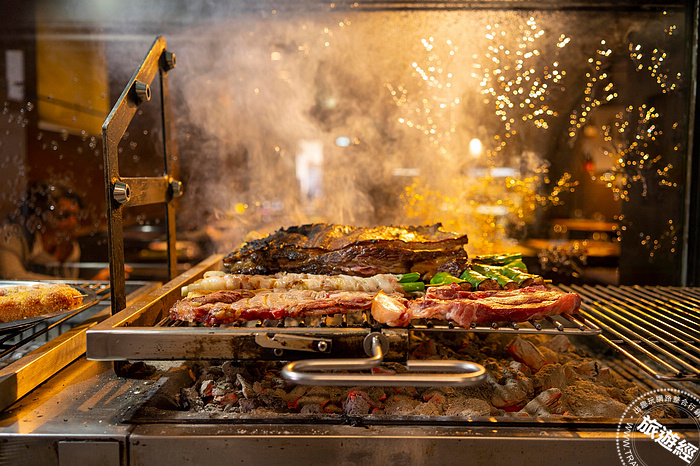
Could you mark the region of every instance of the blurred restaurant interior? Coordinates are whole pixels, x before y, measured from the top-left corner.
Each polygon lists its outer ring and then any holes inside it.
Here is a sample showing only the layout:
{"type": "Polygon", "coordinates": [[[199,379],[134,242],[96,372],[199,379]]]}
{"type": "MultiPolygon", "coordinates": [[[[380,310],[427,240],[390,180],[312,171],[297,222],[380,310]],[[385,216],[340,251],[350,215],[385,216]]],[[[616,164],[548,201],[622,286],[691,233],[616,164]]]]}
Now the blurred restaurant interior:
{"type": "MultiPolygon", "coordinates": [[[[362,226],[442,223],[446,229],[470,235],[469,255],[518,250],[532,269],[557,282],[628,284],[698,285],[698,253],[697,34],[697,5],[669,2],[538,2],[525,9],[520,2],[426,2],[206,1],[32,1],[0,3],[0,102],[1,219],[17,210],[29,185],[38,179],[71,186],[86,202],[80,218],[81,277],[86,278],[108,262],[102,124],[151,43],[160,34],[177,57],[177,67],[169,73],[171,121],[185,194],[176,203],[178,267],[183,270],[211,254],[230,252],[243,242],[290,225],[323,222],[362,226]]],[[[131,279],[164,279],[165,244],[162,205],[150,205],[124,211],[125,262],[132,267],[131,279]]],[[[119,146],[119,166],[123,176],[156,176],[161,173],[163,144],[157,85],[151,103],[141,106],[119,146]]]]}

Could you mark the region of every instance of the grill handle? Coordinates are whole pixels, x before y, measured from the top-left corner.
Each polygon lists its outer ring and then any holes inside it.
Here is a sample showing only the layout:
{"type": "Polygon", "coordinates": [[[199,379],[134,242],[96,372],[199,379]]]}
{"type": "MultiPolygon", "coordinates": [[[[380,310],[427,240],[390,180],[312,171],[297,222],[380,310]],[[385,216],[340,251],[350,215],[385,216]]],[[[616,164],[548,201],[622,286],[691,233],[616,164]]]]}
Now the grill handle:
{"type": "Polygon", "coordinates": [[[484,367],[476,363],[457,360],[433,360],[409,361],[405,364],[409,372],[396,374],[369,374],[347,373],[338,374],[318,373],[314,371],[333,370],[342,370],[349,371],[368,370],[379,366],[383,361],[386,348],[382,346],[384,335],[375,332],[368,335],[365,341],[365,347],[369,346],[371,350],[371,357],[366,359],[350,359],[302,360],[289,363],[282,369],[282,374],[285,379],[301,385],[352,386],[410,386],[421,387],[444,386],[470,386],[479,384],[485,379],[486,371],[484,367]]]}

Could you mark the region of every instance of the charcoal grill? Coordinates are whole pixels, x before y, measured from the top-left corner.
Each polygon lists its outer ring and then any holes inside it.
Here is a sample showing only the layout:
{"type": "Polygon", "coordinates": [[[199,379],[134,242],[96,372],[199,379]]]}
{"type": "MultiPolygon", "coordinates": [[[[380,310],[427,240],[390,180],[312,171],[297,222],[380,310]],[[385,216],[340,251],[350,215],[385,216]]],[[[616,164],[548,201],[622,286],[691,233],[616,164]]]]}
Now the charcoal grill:
{"type": "MultiPolygon", "coordinates": [[[[201,277],[206,270],[220,270],[221,256],[212,256],[191,270],[129,303],[115,297],[114,314],[86,331],[88,360],[82,359],[64,369],[61,380],[49,380],[5,414],[0,459],[27,460],[39,464],[78,464],[86,458],[106,464],[159,464],[165,457],[174,464],[234,461],[273,464],[283,459],[293,465],[333,461],[342,464],[512,464],[536,461],[542,464],[617,464],[615,446],[617,419],[545,419],[416,417],[348,419],[339,416],[302,418],[276,416],[237,418],[207,413],[189,413],[168,404],[167,387],[176,380],[173,372],[162,369],[141,379],[121,377],[102,361],[146,361],[159,367],[225,359],[286,359],[326,363],[330,357],[364,357],[380,351],[384,361],[404,361],[412,332],[445,333],[467,332],[579,336],[593,343],[603,343],[624,357],[607,359],[612,370],[646,390],[674,387],[697,392],[697,289],[661,287],[569,287],[583,296],[583,314],[520,324],[495,324],[463,329],[440,323],[416,322],[408,329],[390,329],[375,325],[369,316],[359,316],[359,323],[341,316],[316,321],[254,322],[250,327],[208,328],[177,324],[167,318],[169,308],[180,296],[180,287],[201,277]],[[658,313],[673,315],[662,324],[658,313]],[[65,380],[78,386],[66,389],[65,380]]],[[[123,261],[118,241],[121,207],[158,200],[168,203],[181,191],[167,156],[164,176],[153,180],[119,178],[117,167],[107,177],[107,194],[110,204],[111,268],[119,290],[123,282],[123,261]]],[[[113,132],[105,128],[106,165],[115,164],[116,143],[121,137],[119,130],[148,92],[147,84],[160,66],[165,41],[155,41],[156,53],[147,55],[145,79],[134,79],[123,94],[125,114],[113,132]]],[[[674,422],[673,428],[697,444],[697,424],[688,419],[674,422]]],[[[168,214],[170,258],[174,236],[172,209],[168,214]]],[[[656,447],[653,459],[664,462],[665,450],[656,447]]],[[[475,8],[475,4],[451,4],[456,8],[475,8]]],[[[588,8],[568,1],[563,7],[588,8]]],[[[361,8],[387,7],[380,2],[361,8]]],[[[399,9],[409,6],[397,3],[390,6],[399,9]]],[[[552,2],[543,8],[558,8],[552,2]]]]}
{"type": "MultiPolygon", "coordinates": [[[[698,289],[670,287],[560,286],[561,290],[578,292],[583,298],[581,314],[576,316],[558,316],[535,322],[481,325],[466,329],[445,323],[414,322],[409,328],[389,328],[379,325],[366,314],[361,314],[355,324],[346,315],[330,318],[255,322],[250,325],[212,328],[174,322],[168,316],[169,309],[180,296],[180,288],[200,279],[206,271],[221,269],[221,256],[216,255],[209,258],[147,297],[101,323],[87,332],[88,346],[87,357],[94,360],[117,361],[137,360],[310,359],[293,365],[286,375],[297,382],[317,384],[322,381],[306,371],[333,368],[348,368],[340,361],[327,362],[329,357],[371,357],[353,368],[372,368],[372,360],[405,361],[412,332],[506,332],[516,334],[566,335],[599,338],[655,378],[666,381],[700,381],[698,337],[700,330],[697,309],[698,289]]],[[[358,379],[340,380],[323,379],[323,383],[361,383],[358,379]]],[[[379,383],[378,379],[366,383],[379,383]]]]}
{"type": "Polygon", "coordinates": [[[326,358],[318,360],[297,361],[287,368],[284,376],[299,383],[312,384],[418,385],[475,383],[483,378],[483,367],[463,362],[408,362],[414,371],[457,372],[463,376],[429,374],[405,379],[355,375],[349,378],[333,375],[322,375],[310,373],[324,369],[369,369],[384,361],[406,361],[406,352],[412,332],[509,332],[527,334],[597,335],[602,330],[585,316],[557,316],[521,324],[511,323],[495,323],[462,328],[446,323],[416,322],[407,328],[391,328],[380,325],[366,312],[358,316],[356,324],[346,315],[323,318],[276,321],[258,321],[249,326],[220,327],[216,328],[188,325],[170,320],[168,314],[170,308],[180,296],[180,289],[202,277],[206,271],[219,270],[221,266],[221,256],[215,255],[170,282],[145,302],[136,303],[88,332],[88,358],[96,360],[119,361],[133,360],[236,359],[326,358]],[[327,357],[360,358],[366,355],[371,358],[362,360],[328,360],[327,357]]]}

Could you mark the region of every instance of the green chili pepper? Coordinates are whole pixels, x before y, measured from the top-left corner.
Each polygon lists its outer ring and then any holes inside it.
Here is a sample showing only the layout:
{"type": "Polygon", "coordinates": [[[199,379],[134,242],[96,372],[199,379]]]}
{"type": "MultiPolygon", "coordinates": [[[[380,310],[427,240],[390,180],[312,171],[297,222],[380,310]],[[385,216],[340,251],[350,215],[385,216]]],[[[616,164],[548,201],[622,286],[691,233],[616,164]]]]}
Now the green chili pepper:
{"type": "Polygon", "coordinates": [[[408,293],[420,291],[424,291],[425,289],[425,284],[422,282],[418,281],[416,282],[404,283],[400,283],[405,292],[408,293]]]}
{"type": "Polygon", "coordinates": [[[465,282],[465,280],[455,277],[450,274],[446,272],[437,272],[430,281],[430,285],[440,285],[454,283],[461,283],[465,282]]]}
{"type": "Polygon", "coordinates": [[[510,262],[505,265],[506,267],[511,268],[519,269],[523,271],[524,272],[528,272],[528,270],[526,264],[521,260],[515,260],[517,261],[510,262]]]}
{"type": "Polygon", "coordinates": [[[410,272],[412,273],[407,273],[399,276],[399,278],[398,282],[401,283],[408,283],[417,282],[420,278],[420,273],[416,272],[410,272]]]}
{"type": "Polygon", "coordinates": [[[499,286],[503,288],[509,284],[515,282],[515,281],[507,276],[502,274],[499,267],[495,266],[485,266],[481,264],[472,264],[473,268],[480,273],[487,277],[495,280],[498,282],[499,286]]]}
{"type": "Polygon", "coordinates": [[[471,269],[467,268],[460,276],[459,278],[471,284],[474,289],[478,290],[481,283],[489,278],[476,271],[471,269]]]}
{"type": "Polygon", "coordinates": [[[487,265],[504,265],[511,262],[522,260],[522,253],[512,253],[510,254],[498,254],[480,255],[475,257],[474,261],[483,263],[487,265]]]}

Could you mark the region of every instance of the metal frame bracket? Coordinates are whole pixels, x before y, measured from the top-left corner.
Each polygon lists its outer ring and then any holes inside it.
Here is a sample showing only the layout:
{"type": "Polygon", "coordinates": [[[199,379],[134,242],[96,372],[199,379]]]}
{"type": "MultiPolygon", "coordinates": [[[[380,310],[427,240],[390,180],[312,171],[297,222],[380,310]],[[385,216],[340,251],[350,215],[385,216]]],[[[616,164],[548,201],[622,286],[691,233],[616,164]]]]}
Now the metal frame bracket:
{"type": "Polygon", "coordinates": [[[167,263],[169,280],[177,276],[177,261],[174,200],[183,194],[182,184],[179,180],[179,166],[176,146],[171,129],[167,73],[176,66],[176,55],[167,51],[165,38],[158,36],[138,68],[133,75],[102,126],[103,154],[105,169],[105,181],[108,221],[108,239],[112,308],[112,315],[126,308],[125,269],[122,208],[159,203],[165,204],[165,213],[167,228],[167,263]],[[163,147],[163,174],[159,177],[121,177],[119,173],[118,146],[140,105],[151,100],[151,85],[157,74],[160,76],[163,147]]]}

